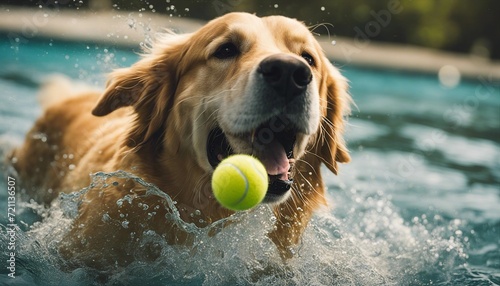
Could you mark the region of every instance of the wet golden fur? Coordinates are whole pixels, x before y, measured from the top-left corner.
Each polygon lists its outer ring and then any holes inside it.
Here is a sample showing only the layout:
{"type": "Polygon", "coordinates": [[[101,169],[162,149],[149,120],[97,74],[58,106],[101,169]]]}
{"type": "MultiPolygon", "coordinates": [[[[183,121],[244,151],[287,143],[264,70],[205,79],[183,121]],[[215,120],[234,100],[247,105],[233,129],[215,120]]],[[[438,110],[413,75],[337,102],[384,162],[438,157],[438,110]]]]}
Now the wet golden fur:
{"type": "MultiPolygon", "coordinates": [[[[245,84],[244,76],[256,65],[258,59],[273,53],[285,53],[300,57],[300,51],[306,48],[317,61],[312,70],[320,101],[320,120],[318,130],[309,136],[303,150],[298,150],[292,194],[286,202],[273,206],[277,218],[275,230],[268,235],[274,241],[283,257],[290,257],[289,248],[297,243],[314,210],[325,203],[325,189],[319,166],[324,163],[332,172],[337,173],[337,162],[346,162],[350,159],[342,137],[345,116],[348,111],[349,98],[346,81],[324,55],[319,45],[304,25],[292,19],[276,16],[261,18],[241,13],[232,13],[210,22],[195,33],[186,35],[168,35],[159,38],[148,53],[133,66],[113,72],[104,93],[86,92],[70,97],[60,94],[54,95],[61,98],[48,105],[27,136],[24,144],[13,152],[11,159],[29,196],[48,205],[62,192],[73,192],[89,186],[91,173],[124,170],[153,183],[175,200],[183,219],[202,227],[231,214],[213,199],[210,189],[211,168],[207,161],[203,143],[209,131],[216,123],[212,115],[218,107],[207,107],[226,91],[238,89],[239,83],[245,84]],[[246,53],[230,63],[221,63],[211,59],[211,52],[226,38],[243,42],[249,47],[246,53]],[[201,216],[189,216],[196,208],[201,211],[201,216]]],[[[168,211],[162,198],[155,196],[145,196],[145,190],[132,181],[116,179],[106,187],[90,189],[84,196],[78,215],[69,233],[61,243],[61,254],[77,265],[84,264],[98,268],[105,268],[111,265],[125,265],[135,259],[154,259],[158,254],[154,246],[144,245],[138,250],[137,244],[147,230],[153,230],[171,243],[189,243],[189,236],[164,219],[168,211]],[[126,195],[133,197],[133,204],[125,202],[120,207],[116,202],[126,195]],[[152,209],[144,210],[143,205],[156,208],[156,215],[148,217],[152,209]],[[125,229],[122,224],[124,215],[129,223],[125,229]]]]}

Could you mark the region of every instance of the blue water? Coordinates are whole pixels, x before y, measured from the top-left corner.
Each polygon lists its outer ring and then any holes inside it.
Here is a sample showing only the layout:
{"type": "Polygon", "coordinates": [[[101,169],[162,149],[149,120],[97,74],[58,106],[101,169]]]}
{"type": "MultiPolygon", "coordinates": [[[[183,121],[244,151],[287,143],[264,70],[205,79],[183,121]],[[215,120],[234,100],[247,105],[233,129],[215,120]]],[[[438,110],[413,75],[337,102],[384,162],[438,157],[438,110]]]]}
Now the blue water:
{"type": "MultiPolygon", "coordinates": [[[[0,233],[2,255],[0,262],[0,285],[59,285],[63,280],[68,285],[108,284],[179,285],[500,285],[500,83],[487,78],[464,80],[454,88],[443,87],[436,76],[365,69],[342,66],[342,72],[351,81],[351,92],[356,103],[346,134],[353,161],[342,166],[338,177],[325,171],[331,208],[319,211],[313,218],[293,259],[286,266],[281,263],[273,245],[265,235],[272,227],[273,217],[266,206],[229,218],[238,221],[211,238],[206,234],[207,229],[189,228],[198,236],[192,248],[168,246],[152,234],[163,249],[163,257],[152,263],[135,263],[111,275],[106,281],[92,269],[62,270],[63,263],[57,252],[57,243],[71,222],[79,194],[66,198],[50,210],[20,197],[17,202],[16,279],[8,278],[7,261],[8,234],[3,227],[0,233]]],[[[60,73],[101,88],[106,78],[102,75],[116,67],[129,65],[138,59],[136,52],[101,45],[43,40],[31,40],[13,48],[5,35],[0,35],[0,155],[22,142],[24,135],[41,112],[35,97],[40,84],[49,74],[60,73]]],[[[6,166],[1,164],[0,224],[7,225],[7,183],[6,166]]],[[[97,185],[108,177],[133,175],[119,173],[95,175],[94,180],[97,185]]],[[[158,190],[133,177],[158,194],[158,190]]]]}

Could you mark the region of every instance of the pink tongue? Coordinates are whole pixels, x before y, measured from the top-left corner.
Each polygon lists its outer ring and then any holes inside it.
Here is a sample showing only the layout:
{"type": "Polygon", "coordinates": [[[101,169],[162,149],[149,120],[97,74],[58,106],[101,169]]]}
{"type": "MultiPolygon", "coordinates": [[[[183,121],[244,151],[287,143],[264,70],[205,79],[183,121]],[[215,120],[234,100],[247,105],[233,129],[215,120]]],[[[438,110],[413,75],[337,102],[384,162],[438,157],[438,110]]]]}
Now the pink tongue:
{"type": "Polygon", "coordinates": [[[279,141],[273,140],[271,143],[264,145],[262,149],[258,150],[258,154],[256,154],[259,159],[264,165],[269,175],[280,175],[279,179],[284,180],[288,180],[288,172],[290,168],[290,164],[283,146],[279,141]]]}

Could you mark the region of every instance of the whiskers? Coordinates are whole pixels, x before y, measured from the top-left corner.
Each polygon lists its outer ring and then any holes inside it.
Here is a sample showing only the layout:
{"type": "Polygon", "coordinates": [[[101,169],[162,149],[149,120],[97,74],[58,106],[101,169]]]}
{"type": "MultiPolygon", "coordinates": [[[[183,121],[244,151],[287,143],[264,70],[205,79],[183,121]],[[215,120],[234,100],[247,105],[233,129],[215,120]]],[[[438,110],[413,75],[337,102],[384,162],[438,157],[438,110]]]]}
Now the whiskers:
{"type": "Polygon", "coordinates": [[[297,159],[296,165],[304,165],[306,170],[311,170],[308,172],[295,172],[294,176],[295,182],[292,186],[291,195],[285,202],[281,203],[280,208],[287,208],[291,210],[304,210],[304,208],[311,209],[315,209],[316,207],[324,202],[323,193],[322,194],[323,187],[317,179],[322,177],[318,174],[316,168],[309,162],[303,159],[297,159]]]}
{"type": "Polygon", "coordinates": [[[331,37],[330,28],[334,29],[334,25],[330,23],[319,23],[314,25],[308,27],[308,28],[310,31],[312,33],[317,36],[321,36],[319,35],[321,34],[314,31],[321,27],[325,28],[325,29],[327,32],[329,40],[331,37]]]}

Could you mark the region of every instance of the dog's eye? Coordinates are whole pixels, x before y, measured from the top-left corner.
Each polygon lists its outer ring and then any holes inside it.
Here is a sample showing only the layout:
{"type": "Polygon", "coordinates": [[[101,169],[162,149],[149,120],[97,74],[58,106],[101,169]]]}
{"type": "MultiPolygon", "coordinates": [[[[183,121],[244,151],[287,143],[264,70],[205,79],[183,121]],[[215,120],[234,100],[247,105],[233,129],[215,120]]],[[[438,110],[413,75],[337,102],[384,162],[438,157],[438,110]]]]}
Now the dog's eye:
{"type": "Polygon", "coordinates": [[[310,66],[315,66],[315,62],[313,57],[308,53],[307,52],[303,52],[301,55],[306,61],[310,66]]]}
{"type": "Polygon", "coordinates": [[[215,52],[213,55],[217,58],[220,59],[226,59],[236,57],[240,52],[238,48],[232,43],[226,43],[219,46],[219,47],[215,52]]]}

